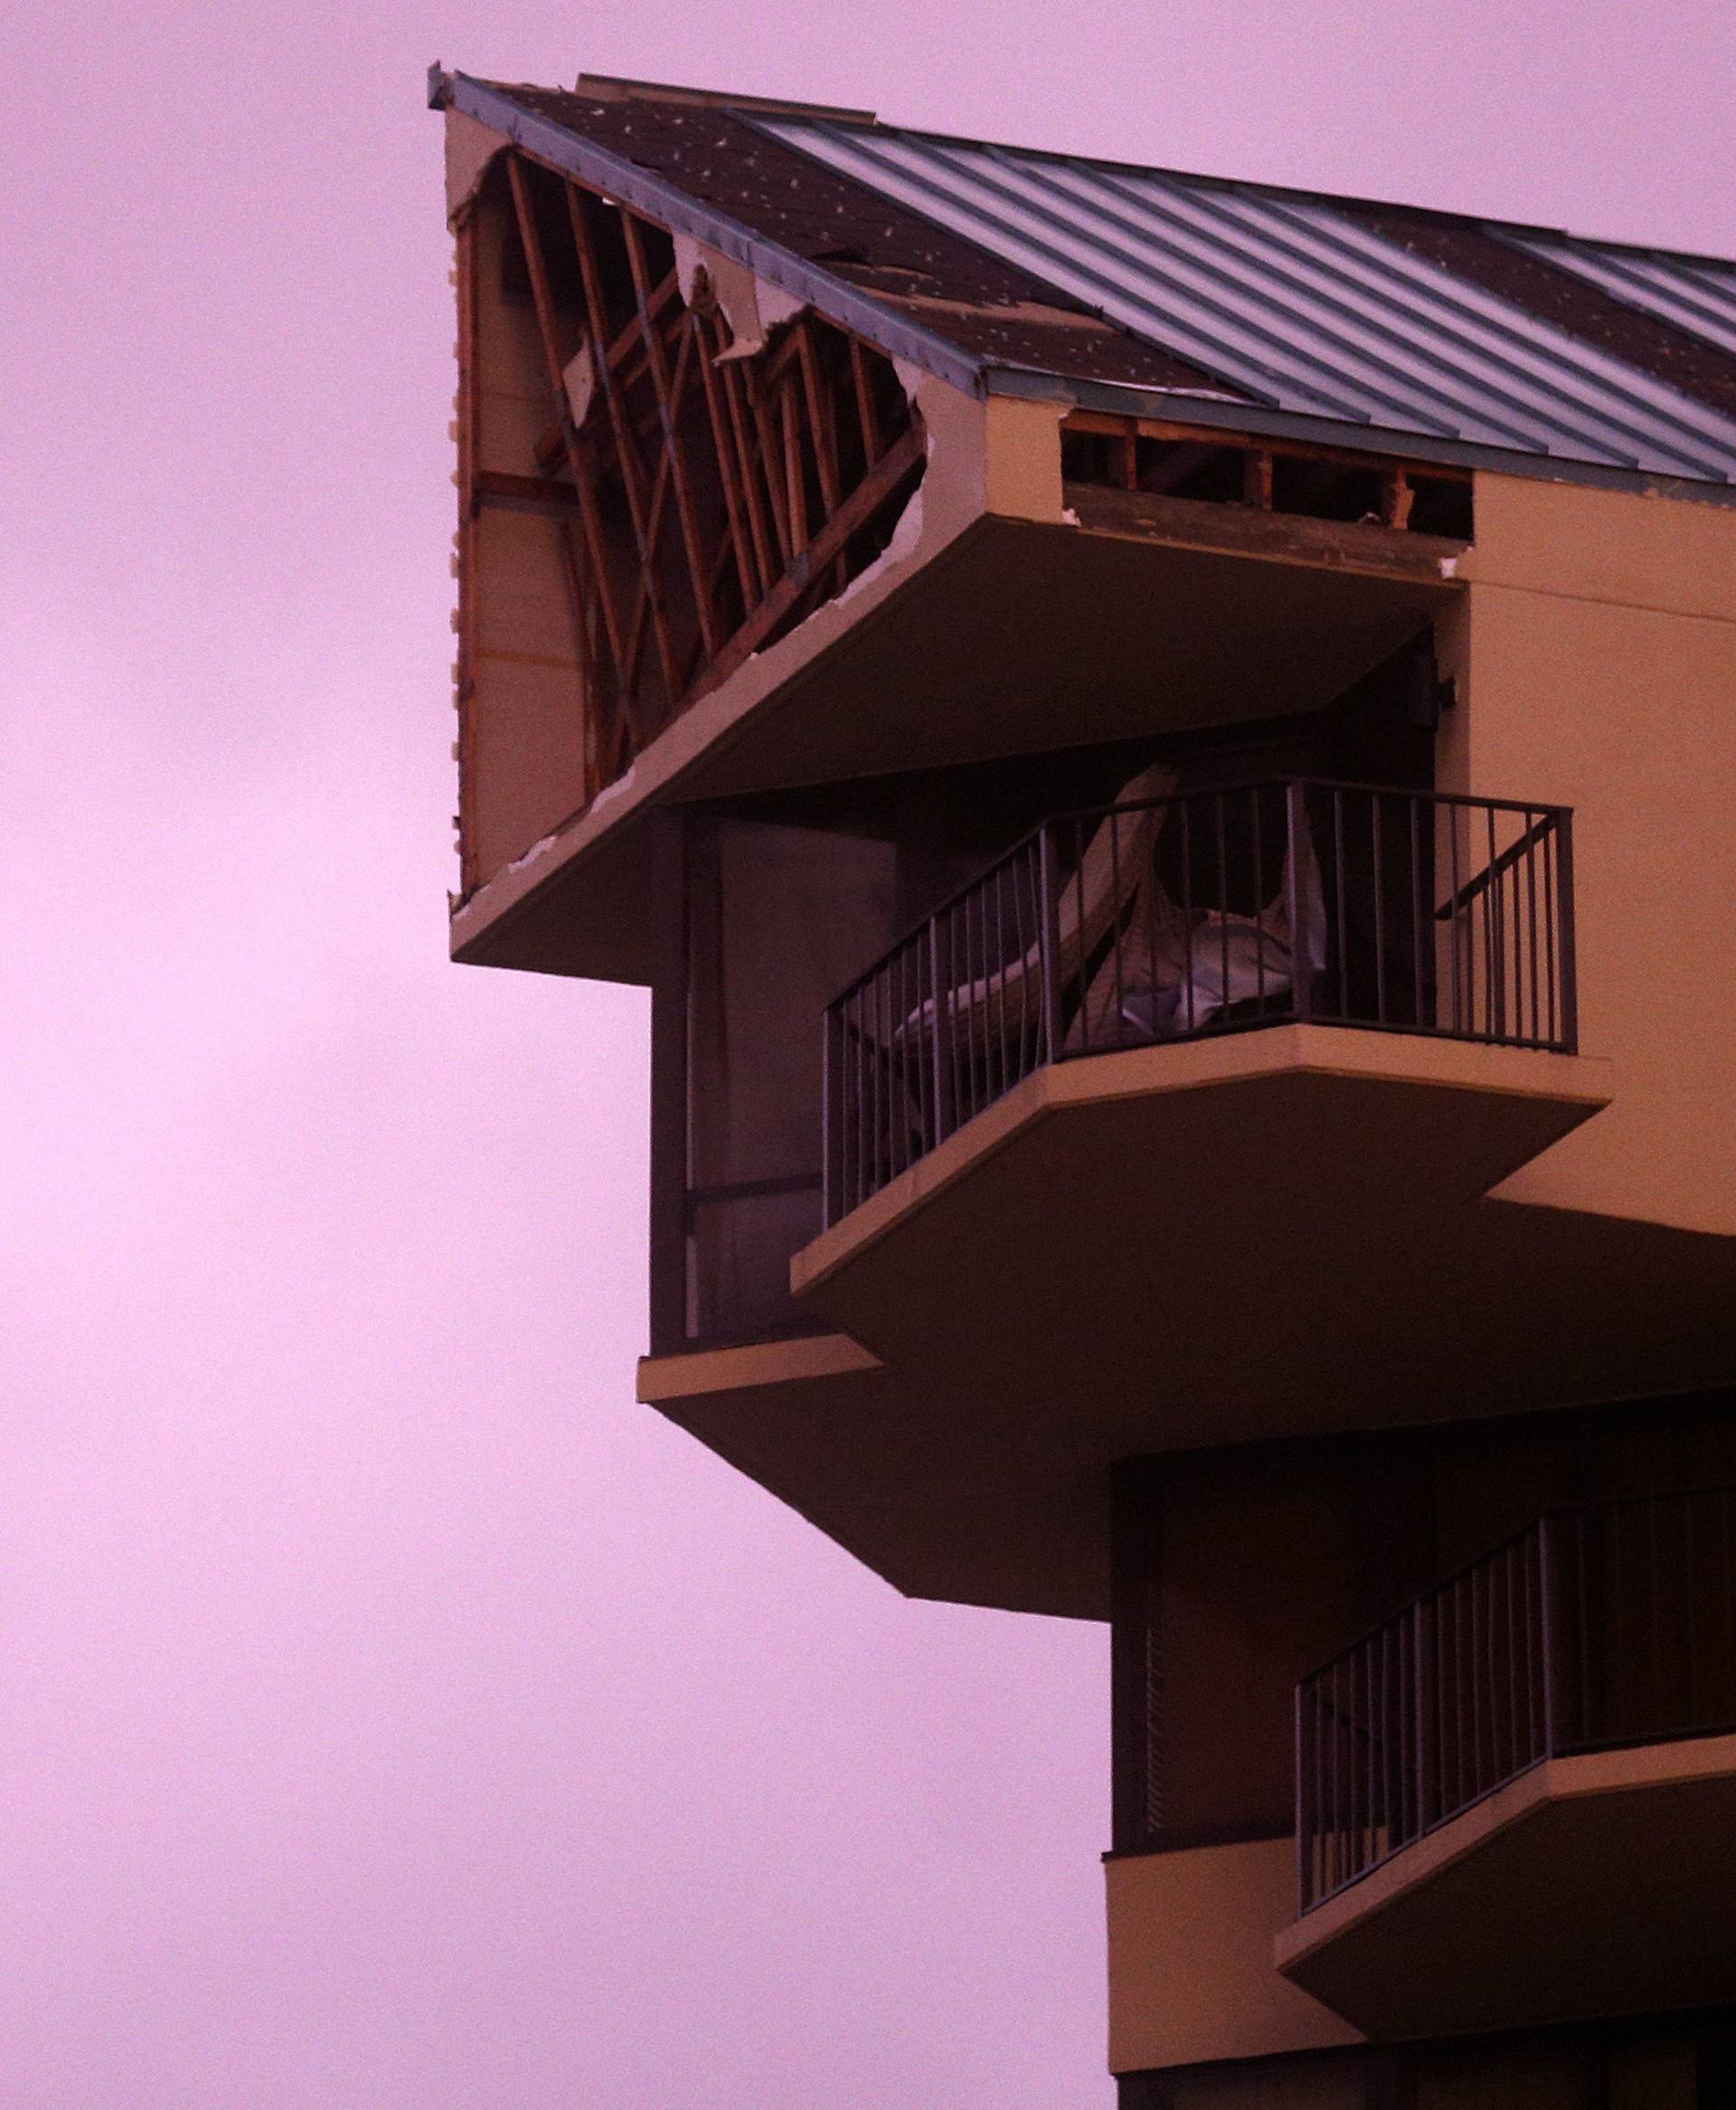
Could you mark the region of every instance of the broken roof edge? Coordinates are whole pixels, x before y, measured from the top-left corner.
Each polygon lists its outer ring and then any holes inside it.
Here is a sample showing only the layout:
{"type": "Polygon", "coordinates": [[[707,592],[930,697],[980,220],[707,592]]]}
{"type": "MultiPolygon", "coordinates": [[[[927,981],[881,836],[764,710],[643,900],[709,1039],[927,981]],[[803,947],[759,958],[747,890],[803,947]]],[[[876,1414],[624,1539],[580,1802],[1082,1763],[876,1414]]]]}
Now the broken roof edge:
{"type": "Polygon", "coordinates": [[[524,107],[505,89],[435,63],[428,71],[429,108],[458,111],[505,137],[540,162],[629,205],[751,269],[756,275],[881,348],[971,396],[984,395],[983,364],[938,335],[883,307],[860,289],[699,200],[675,184],[524,107]]]}
{"type": "Polygon", "coordinates": [[[862,125],[878,124],[876,112],[857,108],[820,104],[794,99],[705,89],[680,84],[581,72],[574,82],[574,92],[619,91],[628,99],[637,96],[693,107],[716,108],[753,114],[813,118],[819,120],[862,125]]]}
{"type": "Polygon", "coordinates": [[[1033,368],[991,364],[983,369],[983,391],[991,396],[1053,402],[1079,410],[1214,428],[1251,437],[1265,436],[1411,461],[1494,471],[1538,480],[1583,485],[1638,495],[1653,495],[1736,509],[1736,483],[1691,478],[1581,460],[1562,455],[1542,455],[1439,438],[1400,428],[1293,412],[1205,391],[1086,380],[1033,368]]]}

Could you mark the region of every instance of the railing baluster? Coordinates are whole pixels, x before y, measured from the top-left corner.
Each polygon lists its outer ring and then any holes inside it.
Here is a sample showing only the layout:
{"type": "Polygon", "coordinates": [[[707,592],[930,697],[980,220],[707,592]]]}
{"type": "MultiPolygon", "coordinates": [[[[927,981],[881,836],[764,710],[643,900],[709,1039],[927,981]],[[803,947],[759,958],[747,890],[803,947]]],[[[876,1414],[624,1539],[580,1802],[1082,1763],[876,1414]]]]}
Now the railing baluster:
{"type": "Polygon", "coordinates": [[[1287,840],[1286,869],[1288,876],[1288,914],[1292,949],[1292,988],[1295,1016],[1302,1022],[1312,1015],[1314,978],[1310,964],[1315,938],[1312,903],[1304,874],[1316,869],[1308,833],[1307,787],[1292,783],[1286,791],[1287,840]]]}
{"type": "Polygon", "coordinates": [[[1377,1022],[1382,1025],[1389,1023],[1387,1002],[1387,974],[1384,909],[1385,875],[1382,852],[1382,799],[1378,792],[1371,796],[1371,849],[1374,942],[1376,1003],[1377,1022]]]}
{"type": "Polygon", "coordinates": [[[1193,893],[1193,849],[1192,799],[1183,798],[1178,803],[1182,838],[1181,857],[1183,895],[1182,914],[1184,956],[1183,980],[1186,1032],[1190,1034],[1197,1028],[1194,960],[1194,911],[1193,893]]]}
{"type": "Polygon", "coordinates": [[[1561,1043],[1566,1053],[1578,1052],[1576,937],[1573,874],[1572,815],[1564,809],[1558,812],[1555,821],[1561,924],[1559,976],[1561,1022],[1561,1043]]]}
{"type": "Polygon", "coordinates": [[[1423,953],[1424,920],[1420,819],[1422,799],[1413,793],[1407,801],[1411,904],[1412,994],[1412,1018],[1419,1030],[1433,1021],[1425,1007],[1426,977],[1423,953]]]}
{"type": "MultiPolygon", "coordinates": [[[[1265,902],[1260,798],[1259,787],[1250,787],[1247,796],[1250,812],[1251,861],[1256,902],[1265,902]]],[[[1266,947],[1262,931],[1255,947],[1256,1015],[1263,1019],[1266,1014],[1266,947]]]]}
{"type": "Polygon", "coordinates": [[[1543,920],[1545,950],[1544,978],[1548,1006],[1548,1046],[1556,1046],[1561,1039],[1558,1020],[1556,901],[1555,871],[1559,843],[1558,826],[1552,823],[1543,839],[1543,920]]]}
{"type": "Polygon", "coordinates": [[[1219,1006],[1215,1023],[1223,1024],[1229,1008],[1231,981],[1229,961],[1230,918],[1231,908],[1223,790],[1219,790],[1213,796],[1217,876],[1217,917],[1220,943],[1219,1006]]]}
{"type": "Polygon", "coordinates": [[[1452,994],[1450,1031],[1456,1034],[1464,1032],[1463,975],[1461,951],[1466,909],[1460,905],[1463,890],[1460,877],[1458,807],[1450,806],[1443,808],[1449,861],[1448,926],[1449,958],[1452,994]]]}
{"type": "Polygon", "coordinates": [[[825,1216],[834,1222],[1046,1062],[1108,1049],[1242,1029],[1286,1017],[1571,1049],[1576,1044],[1570,817],[1566,811],[1449,796],[1292,780],[1057,816],[940,906],[828,1008],[822,1064],[825,1216]],[[1271,793],[1283,797],[1284,892],[1264,901],[1271,793]],[[1447,926],[1441,949],[1425,947],[1426,907],[1444,835],[1450,890],[1433,918],[1447,926]],[[1181,901],[1164,893],[1154,846],[1165,835],[1175,846],[1181,901]],[[1487,862],[1467,878],[1459,839],[1467,820],[1478,822],[1487,862]],[[1279,910],[1289,929],[1288,973],[1278,980],[1279,910]],[[1399,925],[1408,888],[1411,925],[1408,974],[1399,925]],[[1313,853],[1313,798],[1320,806],[1322,859],[1313,853]],[[1327,957],[1325,975],[1309,966],[1316,949],[1327,957]]]}
{"type": "Polygon", "coordinates": [[[1525,830],[1524,873],[1527,902],[1528,938],[1524,959],[1531,996],[1531,1022],[1529,1038],[1534,1044],[1541,1038],[1538,964],[1538,908],[1536,866],[1536,841],[1531,810],[1524,814],[1525,830]]]}
{"type": "Polygon", "coordinates": [[[1348,1019],[1354,1010],[1350,998],[1344,832],[1342,788],[1335,787],[1332,793],[1335,853],[1335,888],[1336,910],[1337,964],[1335,1015],[1341,1022],[1348,1019]]]}
{"type": "Polygon", "coordinates": [[[1043,1015],[1043,1060],[1058,1060],[1061,1043],[1060,1025],[1060,947],[1055,850],[1052,824],[1045,824],[1039,834],[1039,873],[1040,963],[1043,1015]]]}

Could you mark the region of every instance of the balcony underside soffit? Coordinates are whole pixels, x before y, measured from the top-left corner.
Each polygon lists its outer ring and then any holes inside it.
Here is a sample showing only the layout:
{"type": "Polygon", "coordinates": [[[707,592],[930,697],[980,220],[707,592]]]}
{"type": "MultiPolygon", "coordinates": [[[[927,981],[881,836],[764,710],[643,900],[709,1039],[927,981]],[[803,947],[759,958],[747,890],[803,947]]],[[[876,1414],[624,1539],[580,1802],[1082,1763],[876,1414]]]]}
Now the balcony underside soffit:
{"type": "Polygon", "coordinates": [[[797,1257],[797,1286],[839,1334],[830,1373],[806,1342],[804,1374],[785,1384],[778,1347],[648,1364],[645,1396],[910,1594],[1079,1616],[1108,1616],[1107,1468],[1127,1455],[1654,1394],[1736,1381],[1736,1241],[1621,1220],[1485,1199],[1491,1188],[1599,1108],[1605,1067],[1572,1058],[1324,1028],[1289,1028],[1055,1066],[1039,1073],[797,1257]]]}
{"type": "Polygon", "coordinates": [[[1727,2004],[1736,1989],[1736,1738],[1720,1737],[1551,1759],[1435,1832],[1280,1935],[1276,1947],[1284,1974],[1377,2039],[1520,2026],[1618,2012],[1727,2004]]]}
{"type": "Polygon", "coordinates": [[[1317,711],[1417,633],[1459,588],[1443,576],[1434,538],[1392,536],[1396,556],[1382,548],[1382,529],[1353,531],[1307,520],[1287,524],[1287,547],[1271,546],[1269,522],[1241,520],[1231,507],[1176,505],[1159,534],[982,517],[941,548],[890,562],[885,595],[823,607],[780,645],[697,702],[639,756],[633,782],[551,843],[540,862],[485,890],[454,921],[454,952],[467,960],[631,980],[649,972],[624,947],[645,882],[643,818],[666,802],[719,798],[1317,711]]]}

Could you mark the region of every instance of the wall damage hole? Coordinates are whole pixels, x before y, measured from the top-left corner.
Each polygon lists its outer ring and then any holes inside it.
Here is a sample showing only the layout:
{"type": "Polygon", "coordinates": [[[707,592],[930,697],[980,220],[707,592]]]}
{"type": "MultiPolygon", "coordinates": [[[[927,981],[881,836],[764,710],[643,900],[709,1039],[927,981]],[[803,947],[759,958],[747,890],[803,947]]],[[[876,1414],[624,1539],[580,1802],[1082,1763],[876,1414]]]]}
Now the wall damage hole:
{"type": "MultiPolygon", "coordinates": [[[[765,336],[738,334],[712,273],[690,253],[684,273],[673,235],[656,222],[517,154],[505,155],[475,202],[500,228],[495,293],[540,349],[548,421],[526,460],[476,464],[467,502],[547,513],[561,540],[573,614],[573,651],[586,700],[589,796],[620,777],[637,754],[696,698],[841,593],[882,554],[925,464],[921,428],[890,357],[810,309],[773,306],[765,336]]],[[[513,382],[522,395],[536,382],[530,372],[513,382]]]]}
{"type": "Polygon", "coordinates": [[[1435,466],[1425,468],[1390,457],[1126,419],[1077,412],[1061,429],[1062,482],[1334,522],[1367,523],[1468,542],[1472,532],[1472,489],[1469,473],[1435,466]]]}

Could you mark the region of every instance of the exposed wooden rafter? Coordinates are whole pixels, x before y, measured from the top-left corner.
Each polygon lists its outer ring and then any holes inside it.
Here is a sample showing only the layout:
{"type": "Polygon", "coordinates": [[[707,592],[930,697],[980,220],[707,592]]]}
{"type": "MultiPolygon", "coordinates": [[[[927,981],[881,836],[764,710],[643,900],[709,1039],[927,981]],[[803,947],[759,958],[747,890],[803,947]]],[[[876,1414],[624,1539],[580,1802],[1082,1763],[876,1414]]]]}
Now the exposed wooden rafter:
{"type": "Polygon", "coordinates": [[[573,647],[587,697],[589,796],[595,796],[671,718],[853,579],[878,552],[924,460],[920,425],[884,353],[808,311],[791,318],[762,349],[737,347],[728,318],[702,278],[684,300],[666,230],[515,152],[505,156],[512,219],[554,419],[526,472],[473,468],[467,480],[467,510],[506,506],[548,516],[564,540],[573,608],[573,647]]]}

